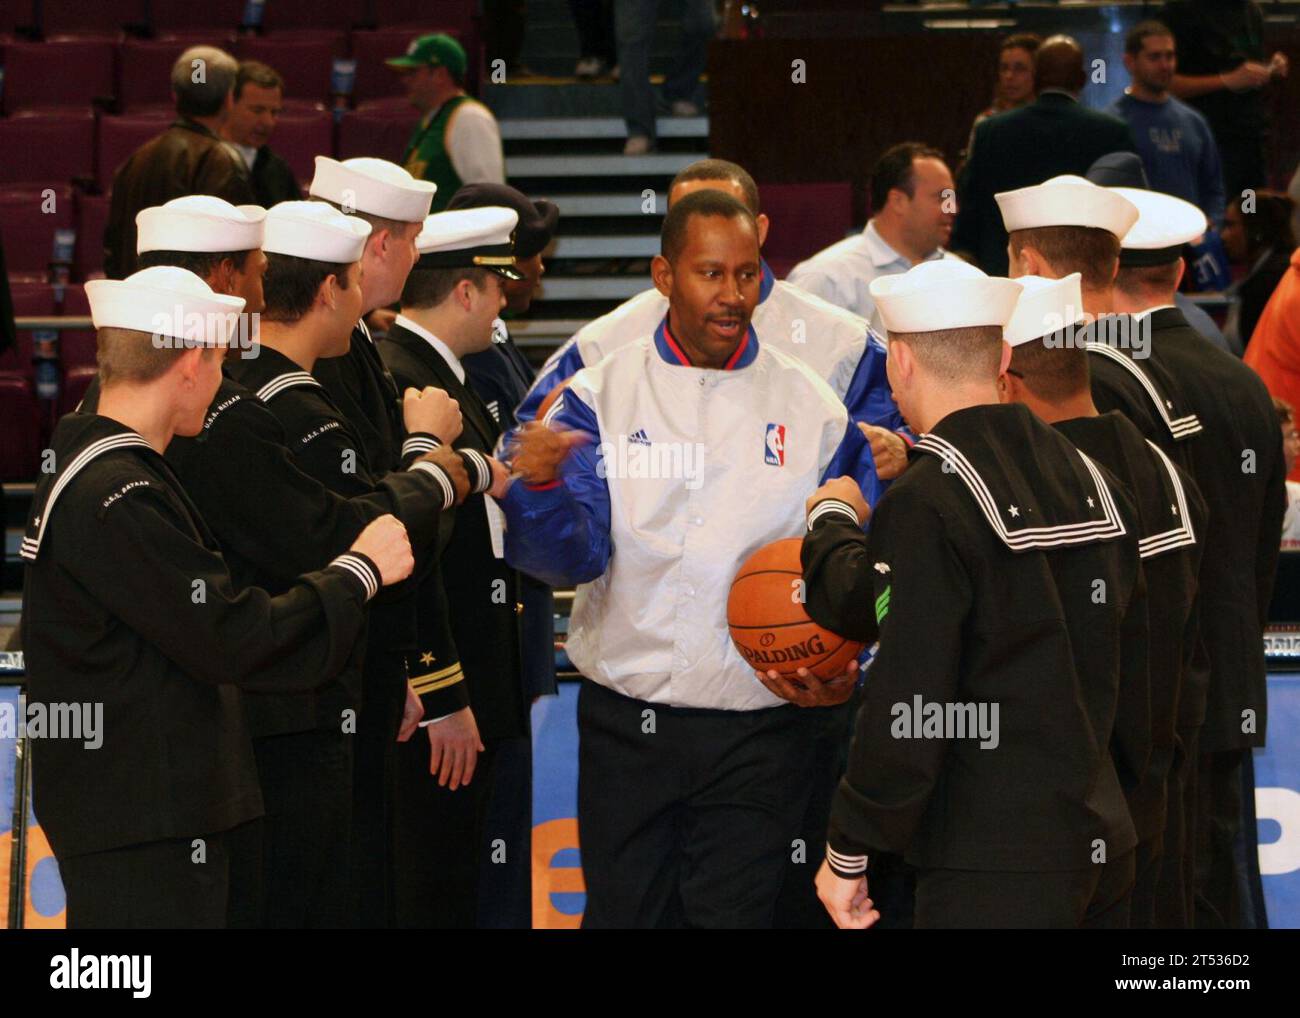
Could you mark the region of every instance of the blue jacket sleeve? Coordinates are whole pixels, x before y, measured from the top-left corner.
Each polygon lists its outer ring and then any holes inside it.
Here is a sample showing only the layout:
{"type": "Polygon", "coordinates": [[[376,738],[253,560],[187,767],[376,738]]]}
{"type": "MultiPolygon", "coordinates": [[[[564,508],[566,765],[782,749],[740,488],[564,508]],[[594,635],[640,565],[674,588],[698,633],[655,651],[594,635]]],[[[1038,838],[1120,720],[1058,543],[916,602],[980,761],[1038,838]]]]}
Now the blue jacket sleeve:
{"type": "Polygon", "coordinates": [[[881,481],[877,474],[869,443],[853,421],[849,420],[842,441],[821,476],[821,483],[842,476],[849,476],[856,480],[868,505],[874,508],[888,486],[888,482],[881,481]]]}
{"type": "Polygon", "coordinates": [[[901,433],[911,445],[915,438],[906,425],[893,398],[886,371],[887,350],[875,335],[871,334],[851,381],[844,399],[851,420],[860,421],[901,433]]]}
{"type": "Polygon", "coordinates": [[[536,488],[519,481],[512,484],[501,503],[507,522],[505,550],[508,564],[552,586],[569,586],[593,580],[605,572],[612,552],[610,533],[610,499],[600,447],[599,429],[594,411],[569,390],[556,402],[551,420],[562,428],[582,430],[592,436],[589,442],[574,447],[565,462],[558,481],[536,488]]]}
{"type": "Polygon", "coordinates": [[[585,366],[575,336],[568,341],[545,365],[515,413],[517,422],[521,425],[536,418],[538,408],[550,392],[585,366]]]}

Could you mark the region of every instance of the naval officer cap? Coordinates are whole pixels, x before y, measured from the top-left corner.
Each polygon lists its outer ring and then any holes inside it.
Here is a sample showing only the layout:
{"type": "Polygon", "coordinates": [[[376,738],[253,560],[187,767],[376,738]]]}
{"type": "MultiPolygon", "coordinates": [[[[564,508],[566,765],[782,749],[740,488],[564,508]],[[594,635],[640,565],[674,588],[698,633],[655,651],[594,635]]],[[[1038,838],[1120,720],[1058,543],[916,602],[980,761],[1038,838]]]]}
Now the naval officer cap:
{"type": "Polygon", "coordinates": [[[979,326],[1004,327],[1012,313],[1021,290],[1019,283],[1009,279],[989,276],[976,267],[957,259],[945,259],[920,263],[905,273],[878,277],[869,284],[869,291],[889,333],[918,333],[979,326]]]}
{"type": "Polygon", "coordinates": [[[176,251],[202,253],[253,251],[261,246],[266,209],[255,205],[236,206],[218,197],[206,195],[189,195],[173,199],[162,205],[144,209],[137,214],[137,255],[152,251],[176,251]]]}
{"type": "Polygon", "coordinates": [[[558,206],[545,199],[531,199],[515,188],[505,184],[486,182],[476,182],[462,185],[453,195],[447,207],[448,211],[491,206],[512,208],[519,214],[519,221],[515,233],[515,256],[519,259],[527,259],[542,252],[550,243],[556,231],[559,215],[558,206]]]}
{"type": "Polygon", "coordinates": [[[1007,232],[1012,233],[1021,230],[1063,226],[1087,227],[1105,230],[1121,239],[1138,218],[1137,208],[1114,189],[1099,186],[1082,177],[1063,174],[1040,184],[995,195],[1007,232]]]}
{"type": "Polygon", "coordinates": [[[1004,339],[1009,345],[1016,347],[1052,335],[1058,335],[1083,321],[1086,317],[1082,302],[1081,274],[1076,272],[1059,279],[1052,279],[1030,275],[1018,277],[1015,281],[1023,286],[1013,313],[1004,329],[1004,339]]]}
{"type": "Polygon", "coordinates": [[[341,161],[318,155],[315,159],[315,171],[308,194],[334,202],[348,212],[356,211],[402,222],[422,222],[429,213],[433,197],[437,189],[435,184],[414,177],[402,167],[382,159],[367,157],[353,158],[341,161]]]}
{"type": "Polygon", "coordinates": [[[518,214],[514,209],[502,207],[482,207],[439,213],[429,216],[415,241],[419,257],[416,269],[436,269],[466,267],[478,267],[488,269],[507,279],[520,280],[525,277],[514,268],[513,235],[518,222],[518,214]]]}
{"type": "Polygon", "coordinates": [[[347,264],[360,260],[372,228],[369,223],[357,217],[345,215],[328,204],[308,201],[286,201],[273,206],[266,216],[263,251],[330,263],[347,264]]]}
{"type": "Polygon", "coordinates": [[[238,317],[245,305],[244,298],[215,293],[202,278],[186,269],[170,266],[158,266],[141,270],[123,280],[98,279],[87,282],[85,288],[95,328],[120,328],[184,341],[188,346],[227,346],[238,325],[238,317]]]}
{"type": "Polygon", "coordinates": [[[1208,221],[1201,209],[1181,198],[1149,190],[1125,187],[1110,188],[1131,203],[1140,211],[1137,220],[1121,240],[1120,267],[1134,267],[1166,264],[1179,260],[1184,246],[1201,238],[1208,229],[1208,221]]]}

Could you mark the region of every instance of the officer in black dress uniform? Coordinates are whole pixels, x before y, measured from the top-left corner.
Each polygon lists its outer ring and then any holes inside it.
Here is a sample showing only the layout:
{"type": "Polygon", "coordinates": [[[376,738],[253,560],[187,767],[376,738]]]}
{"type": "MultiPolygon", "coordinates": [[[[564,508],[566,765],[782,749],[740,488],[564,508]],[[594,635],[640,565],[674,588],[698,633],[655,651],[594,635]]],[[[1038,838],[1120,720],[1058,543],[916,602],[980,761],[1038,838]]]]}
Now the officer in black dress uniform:
{"type": "Polygon", "coordinates": [[[1141,210],[1137,223],[1124,237],[1115,290],[1115,308],[1141,324],[1150,356],[1137,357],[1135,348],[1093,346],[1094,365],[1107,364],[1093,379],[1094,398],[1099,408],[1123,410],[1172,458],[1180,454],[1210,508],[1201,581],[1200,625],[1209,680],[1203,699],[1191,706],[1203,715],[1198,741],[1188,747],[1189,756],[1197,760],[1195,835],[1195,925],[1199,928],[1266,927],[1259,876],[1252,751],[1265,745],[1267,692],[1263,637],[1279,551],[1278,535],[1285,510],[1285,467],[1280,434],[1267,388],[1252,370],[1196,333],[1173,303],[1184,269],[1183,248],[1206,230],[1200,209],[1172,196],[1131,188],[1113,188],[1141,210]]]}
{"type": "Polygon", "coordinates": [[[299,692],[328,683],[348,665],[364,626],[364,605],[383,585],[409,576],[412,562],[404,528],[390,516],[374,521],[342,556],[321,562],[276,598],[257,588],[236,589],[214,540],[162,455],[175,435],[197,435],[221,378],[221,352],[243,299],[217,295],[192,272],[155,266],[122,281],[93,281],[86,286],[96,327],[103,389],[99,411],[65,416],[52,440],[58,469],[40,482],[21,554],[29,563],[22,628],[32,699],[40,702],[103,703],[101,746],[61,738],[34,742],[35,808],[60,863],[71,927],[220,927],[226,925],[231,832],[261,816],[262,806],[239,690],[299,692]]]}
{"type": "Polygon", "coordinates": [[[871,284],[890,337],[889,376],[901,413],[920,438],[907,469],[876,506],[867,536],[860,529],[867,510],[856,485],[843,478],[830,481],[811,496],[803,555],[809,615],[820,624],[854,639],[879,640],[879,651],[867,675],[846,774],[835,795],[825,863],[817,877],[819,894],[838,926],[867,927],[879,918],[867,893],[868,860],[877,850],[902,854],[916,869],[916,927],[1121,927],[1127,925],[1136,836],[1107,744],[1132,734],[1114,726],[1121,688],[1146,681],[1146,657],[1139,643],[1146,616],[1132,504],[1114,477],[1022,407],[998,405],[997,379],[1010,357],[1001,335],[1021,288],[1014,281],[989,278],[962,262],[940,260],[871,284]],[[1120,658],[1121,639],[1138,652],[1120,658]]]}
{"type": "MultiPolygon", "coordinates": [[[[507,302],[502,316],[516,317],[527,313],[545,270],[543,255],[556,234],[559,210],[555,204],[544,199],[531,199],[507,184],[473,183],[461,186],[452,197],[447,211],[490,206],[511,208],[520,216],[514,239],[514,267],[524,278],[502,281],[507,302]]],[[[491,348],[462,358],[469,382],[504,434],[519,424],[515,413],[535,380],[536,372],[510,335],[505,317],[495,320],[491,348]]],[[[556,694],[554,600],[551,588],[525,574],[520,574],[522,613],[522,655],[525,687],[530,698],[556,694]]]]}
{"type": "Polygon", "coordinates": [[[1160,880],[1164,865],[1180,873],[1184,841],[1180,783],[1170,777],[1177,751],[1176,720],[1180,696],[1196,643],[1195,599],[1208,510],[1193,480],[1119,412],[1098,413],[1091,396],[1080,274],[1074,273],[1055,281],[1032,275],[1016,278],[1024,289],[1003,335],[1013,351],[1009,365],[999,381],[1003,401],[1026,404],[1041,420],[1053,425],[1080,449],[1124,482],[1137,505],[1137,530],[1148,594],[1149,689],[1131,689],[1121,699],[1120,722],[1150,728],[1150,752],[1146,767],[1119,755],[1115,761],[1139,838],[1135,856],[1136,876],[1130,921],[1131,928],[1182,928],[1188,925],[1179,879],[1160,880]]]}
{"type": "MultiPolygon", "coordinates": [[[[455,661],[458,672],[434,679],[413,678],[416,689],[425,691],[426,730],[434,758],[411,747],[401,751],[399,798],[399,923],[405,926],[465,927],[479,925],[528,927],[531,907],[530,880],[531,785],[528,769],[518,766],[530,756],[528,698],[521,673],[519,576],[505,564],[503,518],[495,502],[487,496],[470,500],[458,510],[442,558],[442,576],[453,645],[439,653],[434,639],[420,649],[433,658],[422,671],[437,677],[455,661]],[[488,812],[504,801],[514,807],[488,812]]],[[[422,254],[402,293],[402,311],[379,349],[401,386],[441,386],[459,403],[466,424],[456,447],[488,456],[501,435],[500,426],[469,383],[460,357],[490,348],[493,323],[504,305],[503,280],[517,280],[511,238],[519,217],[511,208],[487,207],[430,215],[417,243],[422,254]]]]}

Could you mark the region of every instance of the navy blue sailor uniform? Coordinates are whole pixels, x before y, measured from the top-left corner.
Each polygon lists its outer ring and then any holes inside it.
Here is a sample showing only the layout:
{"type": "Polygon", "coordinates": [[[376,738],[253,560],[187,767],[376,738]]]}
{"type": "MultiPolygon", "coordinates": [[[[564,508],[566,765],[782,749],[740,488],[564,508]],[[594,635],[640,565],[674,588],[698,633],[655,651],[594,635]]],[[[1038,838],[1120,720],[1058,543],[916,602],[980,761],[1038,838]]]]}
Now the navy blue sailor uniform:
{"type": "Polygon", "coordinates": [[[1251,750],[1264,745],[1267,721],[1267,693],[1263,638],[1280,544],[1277,538],[1285,508],[1285,470],[1280,434],[1267,390],[1255,372],[1196,333],[1176,307],[1162,307],[1129,319],[1128,328],[1100,329],[1089,347],[1093,397],[1098,409],[1118,409],[1192,476],[1210,509],[1200,581],[1199,617],[1202,646],[1179,710],[1179,738],[1188,759],[1200,761],[1186,787],[1189,848],[1196,849],[1201,862],[1187,860],[1187,874],[1194,884],[1200,925],[1235,925],[1242,920],[1233,852],[1240,831],[1246,831],[1248,867],[1253,865],[1253,802],[1243,795],[1243,785],[1253,786],[1251,750]]]}
{"type": "Polygon", "coordinates": [[[91,753],[74,740],[39,740],[33,745],[35,810],[60,862],[71,927],[225,926],[232,833],[264,812],[240,692],[287,693],[324,686],[353,663],[364,624],[364,604],[380,590],[380,573],[366,557],[349,551],[330,562],[325,556],[275,598],[258,588],[237,589],[206,525],[169,465],[139,434],[111,419],[88,413],[67,415],[56,428],[52,444],[59,470],[40,479],[21,553],[27,564],[22,633],[32,700],[51,702],[103,702],[103,743],[91,753]],[[196,838],[205,842],[206,864],[195,865],[196,838]]]}
{"type": "Polygon", "coordinates": [[[1112,755],[1142,762],[1149,752],[1149,734],[1115,722],[1125,690],[1146,688],[1145,599],[1131,500],[1117,481],[1022,406],[974,406],[950,413],[916,444],[909,467],[878,503],[865,536],[848,505],[823,499],[809,513],[803,556],[808,612],[820,624],[857,640],[879,640],[879,650],[866,676],[846,775],[835,793],[826,861],[843,878],[863,875],[874,853],[901,854],[916,870],[916,927],[1126,927],[1136,836],[1112,755]],[[950,706],[962,710],[961,725],[943,724],[950,706]]]}
{"type": "Polygon", "coordinates": [[[822,723],[817,710],[793,707],[766,690],[731,642],[725,619],[726,592],[740,564],[761,545],[800,533],[805,496],[826,476],[852,475],[872,502],[880,494],[869,447],[831,388],[807,365],[763,342],[752,326],[722,370],[694,368],[663,319],[656,328],[575,374],[547,413],[546,423],[587,432],[591,441],[572,450],[557,481],[536,488],[516,481],[505,496],[507,561],[553,585],[578,584],[567,649],[584,678],[579,700],[579,827],[587,901],[583,927],[771,926],[789,855],[816,777],[809,756],[822,723]]]}
{"type": "Polygon", "coordinates": [[[1177,718],[1184,686],[1198,643],[1198,621],[1195,610],[1208,509],[1192,478],[1121,414],[1113,411],[1097,416],[1058,421],[1054,426],[1079,449],[1120,478],[1134,498],[1139,546],[1147,588],[1151,753],[1144,771],[1136,772],[1120,758],[1116,762],[1139,840],[1135,856],[1135,880],[1130,919],[1132,928],[1184,928],[1188,926],[1183,876],[1184,828],[1182,785],[1186,764],[1177,736],[1177,718]]]}
{"type": "MultiPolygon", "coordinates": [[[[296,468],[336,495],[348,500],[373,498],[382,492],[414,487],[416,504],[403,500],[418,575],[436,568],[436,550],[441,522],[454,502],[454,488],[445,473],[431,463],[421,463],[404,472],[371,465],[361,437],[321,383],[277,350],[262,345],[257,356],[228,363],[230,377],[250,390],[278,421],[286,437],[296,468]]],[[[354,916],[364,925],[390,925],[395,910],[392,840],[395,741],[406,691],[406,647],[393,642],[414,612],[416,580],[408,580],[380,599],[371,609],[352,755],[353,804],[350,861],[353,876],[354,916]]],[[[483,470],[474,475],[481,483],[483,470]]]]}

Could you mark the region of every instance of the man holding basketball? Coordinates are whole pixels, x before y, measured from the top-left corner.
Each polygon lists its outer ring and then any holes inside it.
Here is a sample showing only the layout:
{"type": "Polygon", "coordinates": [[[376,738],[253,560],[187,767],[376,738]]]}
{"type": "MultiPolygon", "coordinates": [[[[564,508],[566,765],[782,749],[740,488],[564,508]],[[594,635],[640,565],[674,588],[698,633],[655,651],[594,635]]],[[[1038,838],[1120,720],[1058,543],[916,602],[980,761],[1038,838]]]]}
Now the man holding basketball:
{"type": "MultiPolygon", "coordinates": [[[[805,365],[765,343],[750,325],[763,277],[753,214],[728,194],[704,189],[675,202],[666,217],[652,277],[670,304],[656,328],[575,375],[544,416],[519,432],[510,451],[517,478],[504,498],[509,563],[555,585],[580,584],[569,628],[568,655],[585,678],[580,695],[579,825],[587,892],[585,927],[770,927],[773,911],[811,786],[810,750],[820,719],[766,690],[731,643],[725,616],[726,593],[741,564],[761,545],[802,532],[804,498],[823,476],[854,476],[874,503],[877,490],[869,446],[829,387],[805,365]]],[[[835,692],[847,698],[851,682],[835,692]]]]}

